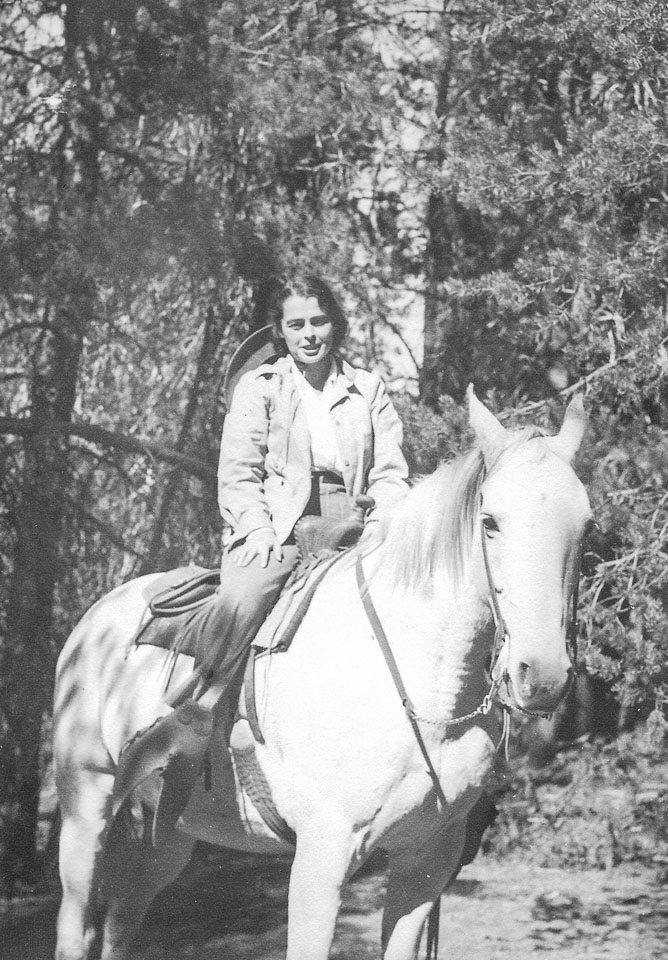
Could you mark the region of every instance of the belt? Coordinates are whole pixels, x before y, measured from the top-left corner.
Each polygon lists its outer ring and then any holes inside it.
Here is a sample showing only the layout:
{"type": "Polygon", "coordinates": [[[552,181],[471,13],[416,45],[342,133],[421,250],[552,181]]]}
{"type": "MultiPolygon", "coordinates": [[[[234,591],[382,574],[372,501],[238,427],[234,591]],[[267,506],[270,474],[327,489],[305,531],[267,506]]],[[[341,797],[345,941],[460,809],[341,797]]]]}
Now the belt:
{"type": "Polygon", "coordinates": [[[312,479],[324,483],[340,485],[344,485],[343,477],[332,471],[325,470],[321,471],[312,471],[312,479]]]}
{"type": "MultiPolygon", "coordinates": [[[[321,505],[320,491],[322,483],[337,486],[344,490],[345,486],[343,478],[338,474],[332,471],[324,470],[320,471],[312,471],[311,478],[311,493],[302,516],[322,516],[321,505]]],[[[295,545],[294,532],[293,530],[285,541],[286,545],[295,545]]]]}

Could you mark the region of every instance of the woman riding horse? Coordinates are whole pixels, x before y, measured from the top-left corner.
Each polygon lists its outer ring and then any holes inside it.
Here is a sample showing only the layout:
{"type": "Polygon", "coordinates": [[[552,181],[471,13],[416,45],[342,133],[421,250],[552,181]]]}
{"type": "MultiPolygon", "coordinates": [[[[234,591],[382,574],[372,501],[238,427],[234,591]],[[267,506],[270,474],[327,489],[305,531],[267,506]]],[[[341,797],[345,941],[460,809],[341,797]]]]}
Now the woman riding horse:
{"type": "Polygon", "coordinates": [[[365,519],[365,536],[379,525],[379,520],[408,493],[406,462],[401,450],[402,425],[378,375],[350,366],[338,353],[347,331],[347,319],[329,286],[315,275],[301,275],[274,281],[269,294],[269,314],[277,357],[240,377],[223,428],[218,474],[218,499],[225,526],[220,591],[199,634],[212,649],[198,650],[198,660],[205,665],[205,684],[214,680],[216,696],[228,690],[243,664],[248,648],[298,560],[294,526],[302,516],[317,515],[338,519],[350,517],[355,496],[367,494],[374,502],[365,519]]]}
{"type": "MultiPolygon", "coordinates": [[[[192,675],[192,656],[132,642],[146,615],[146,596],[164,575],[156,574],[125,583],[98,601],[76,626],[59,656],[54,704],[54,764],[61,811],[60,866],[63,894],[58,923],[57,960],[92,960],[99,946],[102,960],[127,960],[133,939],[152,900],[185,867],[197,839],[251,853],[287,853],[292,849],[253,804],[270,796],[277,817],[295,836],[288,902],[287,960],[326,960],[330,956],[343,884],[377,849],[387,854],[388,870],[381,935],[384,960],[415,960],[427,915],[463,860],[468,818],[492,771],[501,730],[492,702],[531,713],[552,713],[567,689],[574,668],[572,643],[582,542],[592,519],[588,499],[571,466],[585,431],[582,399],[571,401],[558,436],[535,430],[508,432],[470,391],[468,402],[475,447],[416,484],[392,512],[388,529],[374,550],[353,550],[354,562],[335,564],[323,577],[287,653],[263,658],[253,677],[263,739],[250,746],[260,774],[244,787],[240,773],[249,756],[212,737],[208,764],[183,812],[175,809],[183,763],[156,763],[156,754],[175,760],[162,742],[140,757],[146,776],[131,778],[125,796],[118,789],[123,757],[144,731],[175,717],[165,698],[192,675]],[[158,817],[163,796],[172,784],[163,818],[158,817]]],[[[286,443],[309,435],[303,403],[298,403],[286,443]]],[[[383,469],[376,444],[366,488],[383,469]]],[[[272,543],[288,549],[271,513],[272,543]]],[[[368,380],[353,372],[360,393],[368,380]]],[[[243,572],[264,559],[257,553],[243,572]]]]}

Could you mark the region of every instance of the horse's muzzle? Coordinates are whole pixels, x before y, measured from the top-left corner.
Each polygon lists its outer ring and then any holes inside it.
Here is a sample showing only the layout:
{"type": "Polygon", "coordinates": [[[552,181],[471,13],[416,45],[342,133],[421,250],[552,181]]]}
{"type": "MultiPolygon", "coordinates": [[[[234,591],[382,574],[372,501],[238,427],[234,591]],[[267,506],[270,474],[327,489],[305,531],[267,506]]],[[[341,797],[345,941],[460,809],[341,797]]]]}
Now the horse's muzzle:
{"type": "Polygon", "coordinates": [[[573,676],[573,670],[570,664],[562,670],[555,671],[552,675],[546,675],[545,671],[520,661],[515,672],[507,678],[508,690],[519,709],[532,713],[551,714],[565,697],[572,682],[573,676]]]}

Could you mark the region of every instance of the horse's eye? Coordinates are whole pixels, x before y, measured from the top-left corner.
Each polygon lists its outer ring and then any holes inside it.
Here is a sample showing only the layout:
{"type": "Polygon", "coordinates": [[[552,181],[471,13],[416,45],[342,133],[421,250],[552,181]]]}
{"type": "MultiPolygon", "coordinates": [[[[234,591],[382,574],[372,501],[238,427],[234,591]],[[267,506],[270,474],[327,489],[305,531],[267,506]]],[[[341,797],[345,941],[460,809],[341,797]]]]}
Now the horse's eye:
{"type": "Polygon", "coordinates": [[[496,520],[491,516],[487,515],[482,517],[482,524],[486,534],[489,536],[495,532],[498,532],[499,529],[496,520]]]}

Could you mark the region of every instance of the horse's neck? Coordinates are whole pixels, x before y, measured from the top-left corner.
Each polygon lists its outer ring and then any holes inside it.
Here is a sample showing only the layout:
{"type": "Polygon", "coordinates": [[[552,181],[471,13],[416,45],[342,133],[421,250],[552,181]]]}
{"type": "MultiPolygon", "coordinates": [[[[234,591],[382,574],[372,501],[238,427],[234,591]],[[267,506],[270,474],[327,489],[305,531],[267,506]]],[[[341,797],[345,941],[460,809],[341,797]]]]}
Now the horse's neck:
{"type": "Polygon", "coordinates": [[[468,699],[477,700],[486,685],[485,666],[490,649],[491,614],[477,564],[458,586],[445,573],[432,584],[408,587],[393,580],[391,561],[385,564],[381,549],[374,560],[371,578],[371,591],[380,618],[401,671],[410,679],[410,693],[421,700],[425,710],[452,715],[468,699]]]}

